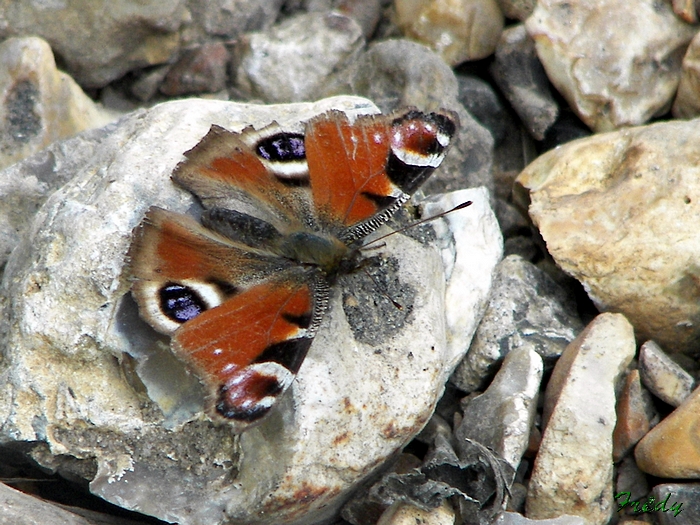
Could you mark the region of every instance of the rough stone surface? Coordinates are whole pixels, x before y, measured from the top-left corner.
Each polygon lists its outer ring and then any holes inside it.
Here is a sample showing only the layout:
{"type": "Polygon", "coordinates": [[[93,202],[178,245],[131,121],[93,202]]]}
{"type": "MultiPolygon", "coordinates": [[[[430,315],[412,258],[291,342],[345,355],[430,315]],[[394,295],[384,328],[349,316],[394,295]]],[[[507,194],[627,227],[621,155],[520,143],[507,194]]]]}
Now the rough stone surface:
{"type": "Polygon", "coordinates": [[[139,525],[137,522],[79,509],[80,514],[72,512],[66,508],[62,508],[48,501],[32,496],[1,483],[0,484],[0,524],[6,525],[139,525]]]}
{"type": "Polygon", "coordinates": [[[530,482],[526,510],[527,517],[535,519],[553,518],[562,514],[571,514],[583,517],[592,525],[605,525],[614,513],[613,490],[612,435],[616,419],[615,410],[615,395],[616,383],[633,358],[636,346],[632,327],[621,314],[599,314],[565,350],[554,369],[546,390],[543,420],[544,431],[530,482]]]}
{"type": "MultiPolygon", "coordinates": [[[[503,247],[485,190],[470,190],[454,199],[474,201],[474,206],[428,225],[425,235],[439,245],[433,248],[405,235],[390,236],[381,252],[402,290],[415,290],[409,319],[395,320],[390,306],[382,315],[368,307],[375,317],[351,319],[345,305],[371,299],[349,278],[331,298],[331,309],[291,390],[266,423],[237,437],[224,425],[215,425],[202,415],[203,395],[198,383],[170,353],[166,341],[139,320],[123,272],[132,230],[151,204],[186,213],[195,205],[191,195],[175,187],[168,179],[173,168],[213,123],[232,129],[242,129],[247,123],[290,122],[336,106],[357,113],[377,111],[366,99],[346,98],[292,106],[256,106],[197,100],[169,103],[130,116],[98,138],[101,158],[70,166],[75,178],[48,199],[7,264],[2,288],[0,332],[3,347],[13,349],[4,355],[0,375],[0,442],[34,442],[32,456],[43,466],[91,479],[91,491],[124,507],[185,525],[275,523],[312,523],[335,513],[346,494],[417,434],[429,418],[451,370],[460,359],[486,301],[491,274],[503,247]],[[444,312],[445,299],[468,289],[473,311],[444,312]],[[372,322],[374,341],[357,342],[354,322],[372,322]],[[468,241],[464,246],[452,244],[456,238],[468,241]],[[382,316],[397,324],[379,322],[382,316]],[[458,279],[474,279],[470,285],[458,279]]],[[[443,202],[432,200],[434,210],[452,206],[449,197],[443,202]]]]}
{"type": "Polygon", "coordinates": [[[187,16],[183,0],[145,0],[140,2],[104,0],[73,0],[69,2],[6,2],[0,5],[0,18],[4,23],[0,30],[0,37],[36,35],[48,41],[55,52],[62,57],[69,73],[81,85],[87,87],[100,87],[134,69],[166,62],[177,52],[180,40],[179,30],[187,16]]]}
{"type": "Polygon", "coordinates": [[[216,92],[224,89],[226,86],[229,52],[221,42],[216,42],[200,46],[185,53],[168,72],[160,86],[160,90],[164,95],[177,96],[207,92],[216,92]]]}
{"type": "Polygon", "coordinates": [[[564,349],[576,336],[583,327],[570,300],[562,289],[543,272],[530,263],[515,255],[506,258],[499,264],[493,288],[487,309],[479,325],[467,355],[457,368],[450,380],[456,386],[467,393],[484,387],[492,376],[498,363],[514,348],[527,348],[535,351],[548,362],[559,356],[564,349]]]}
{"type": "Polygon", "coordinates": [[[397,23],[407,37],[427,45],[439,53],[448,64],[455,65],[468,60],[475,60],[487,57],[493,53],[504,25],[504,17],[495,0],[438,0],[427,2],[416,0],[395,0],[394,5],[397,17],[397,23]]]}
{"type": "Polygon", "coordinates": [[[520,117],[524,125],[536,140],[543,140],[548,129],[556,120],[559,112],[558,105],[550,92],[548,79],[536,53],[534,42],[526,32],[525,26],[521,24],[507,28],[501,35],[495,55],[495,60],[490,69],[496,82],[520,117]]]}
{"type": "Polygon", "coordinates": [[[236,77],[237,86],[250,97],[257,98],[269,103],[294,102],[316,98],[331,73],[341,69],[354,60],[364,45],[361,27],[352,18],[332,13],[308,13],[291,18],[265,32],[247,34],[243,42],[236,77]]]}
{"type": "Polygon", "coordinates": [[[42,149],[56,140],[66,138],[86,129],[98,127],[116,119],[116,115],[103,110],[92,101],[71,78],[57,69],[52,51],[45,41],[37,37],[9,38],[0,44],[0,142],[0,170],[42,149]]]}
{"type": "Polygon", "coordinates": [[[681,484],[674,483],[670,484],[664,484],[655,486],[652,492],[652,496],[655,500],[655,509],[657,504],[663,504],[662,511],[654,513],[658,518],[659,525],[694,525],[700,522],[700,483],[693,483],[681,484]]]}
{"type": "Polygon", "coordinates": [[[409,504],[397,502],[386,510],[376,525],[455,525],[455,511],[447,501],[444,501],[442,505],[432,510],[423,510],[409,504]]]}
{"type": "Polygon", "coordinates": [[[615,0],[597,0],[582,2],[572,2],[568,0],[541,0],[526,22],[527,30],[536,43],[537,52],[551,81],[569,103],[572,108],[590,128],[600,132],[622,127],[642,124],[654,115],[661,114],[669,109],[679,81],[682,57],[688,44],[696,32],[696,28],[680,20],[673,12],[670,3],[651,0],[634,0],[623,2],[615,0]]]}
{"type": "Polygon", "coordinates": [[[693,377],[667,355],[663,351],[654,341],[647,341],[641,346],[639,360],[639,368],[642,382],[652,393],[663,401],[674,407],[678,407],[692,392],[695,384],[693,377]]]}
{"type": "Polygon", "coordinates": [[[683,58],[681,72],[680,80],[675,100],[673,104],[672,111],[673,116],[677,118],[686,119],[693,118],[700,115],[700,34],[697,34],[690,43],[683,58]]]}
{"type": "Polygon", "coordinates": [[[635,455],[639,468],[652,475],[660,477],[671,478],[700,479],[700,442],[698,438],[698,432],[700,428],[700,388],[697,388],[677,409],[664,419],[641,440],[635,449],[635,455]]]}
{"type": "Polygon", "coordinates": [[[536,7],[537,1],[535,0],[497,0],[498,5],[505,16],[510,19],[524,21],[530,16],[536,7]]]}
{"type": "Polygon", "coordinates": [[[541,156],[522,172],[516,181],[529,190],[529,213],[547,245],[547,250],[563,270],[581,282],[599,310],[622,312],[631,322],[642,340],[653,339],[670,353],[697,354],[700,337],[700,288],[698,284],[698,262],[700,258],[700,207],[698,203],[700,168],[697,159],[700,154],[700,120],[662,123],[597,135],[566,144],[541,156]]]}
{"type": "Polygon", "coordinates": [[[589,523],[583,518],[579,516],[563,515],[551,519],[537,520],[529,519],[517,513],[511,512],[502,512],[495,522],[495,525],[589,525],[589,523]]]}
{"type": "Polygon", "coordinates": [[[455,434],[458,439],[466,438],[477,441],[497,453],[516,470],[527,447],[536,413],[538,394],[543,371],[542,358],[532,348],[521,347],[513,350],[506,356],[498,373],[484,393],[470,400],[465,408],[462,422],[455,434]]]}
{"type": "Polygon", "coordinates": [[[613,435],[613,460],[618,463],[659,420],[649,392],[641,385],[639,371],[634,369],[627,374],[617,402],[617,421],[613,435]]]}

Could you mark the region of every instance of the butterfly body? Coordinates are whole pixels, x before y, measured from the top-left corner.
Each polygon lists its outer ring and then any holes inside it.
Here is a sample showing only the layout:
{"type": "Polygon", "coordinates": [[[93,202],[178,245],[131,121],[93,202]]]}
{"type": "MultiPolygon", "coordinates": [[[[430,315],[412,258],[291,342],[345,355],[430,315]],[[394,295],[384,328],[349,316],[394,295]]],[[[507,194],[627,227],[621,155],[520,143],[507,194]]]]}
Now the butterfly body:
{"type": "Polygon", "coordinates": [[[340,111],[329,111],[289,130],[274,124],[259,130],[248,128],[237,134],[215,126],[175,169],[172,180],[197,196],[205,208],[200,220],[153,207],[136,230],[129,253],[132,290],[142,316],[159,332],[170,335],[173,352],[190,366],[210,392],[209,416],[230,422],[238,432],[260,422],[292,382],[310,346],[328,304],[329,290],[339,276],[353,272],[362,262],[361,248],[366,237],[395,213],[441,161],[457,128],[456,116],[446,111],[426,114],[411,110],[395,116],[362,116],[352,121],[340,111]]]}

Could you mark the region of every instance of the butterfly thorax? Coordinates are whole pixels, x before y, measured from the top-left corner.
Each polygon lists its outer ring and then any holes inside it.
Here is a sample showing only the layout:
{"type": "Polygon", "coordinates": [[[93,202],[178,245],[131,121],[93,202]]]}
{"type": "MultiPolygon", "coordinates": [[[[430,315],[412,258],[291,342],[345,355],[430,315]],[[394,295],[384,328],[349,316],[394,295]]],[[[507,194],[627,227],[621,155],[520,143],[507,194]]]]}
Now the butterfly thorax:
{"type": "Polygon", "coordinates": [[[282,256],[302,264],[309,264],[319,267],[331,281],[338,273],[346,273],[357,265],[358,251],[350,247],[335,236],[303,231],[284,236],[279,248],[282,256]]]}

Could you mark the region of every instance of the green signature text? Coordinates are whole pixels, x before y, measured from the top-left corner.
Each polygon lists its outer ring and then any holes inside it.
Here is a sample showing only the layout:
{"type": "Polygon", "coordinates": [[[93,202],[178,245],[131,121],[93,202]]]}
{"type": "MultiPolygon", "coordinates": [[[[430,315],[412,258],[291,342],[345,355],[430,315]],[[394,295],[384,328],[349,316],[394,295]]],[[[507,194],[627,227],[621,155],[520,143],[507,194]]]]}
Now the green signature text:
{"type": "Polygon", "coordinates": [[[651,496],[645,501],[640,500],[636,501],[631,501],[631,492],[621,492],[614,497],[616,501],[624,498],[624,501],[618,501],[618,511],[622,511],[625,507],[629,507],[633,509],[635,513],[645,513],[657,511],[667,512],[672,511],[675,518],[681,511],[682,503],[675,502],[671,507],[666,507],[671,495],[670,491],[664,500],[654,504],[655,498],[651,496]]]}

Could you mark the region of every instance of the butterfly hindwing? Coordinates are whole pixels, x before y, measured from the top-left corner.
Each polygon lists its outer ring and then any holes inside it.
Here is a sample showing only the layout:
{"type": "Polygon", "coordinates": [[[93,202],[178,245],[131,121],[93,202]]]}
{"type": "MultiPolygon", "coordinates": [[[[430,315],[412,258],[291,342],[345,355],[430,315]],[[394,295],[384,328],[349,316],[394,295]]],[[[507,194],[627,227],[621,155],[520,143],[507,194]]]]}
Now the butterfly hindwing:
{"type": "Polygon", "coordinates": [[[191,150],[173,172],[173,180],[197,196],[204,207],[201,220],[153,207],[135,230],[129,253],[132,288],[141,316],[160,332],[171,336],[171,349],[199,377],[209,392],[209,416],[231,422],[237,432],[259,423],[291,383],[303,361],[327,307],[329,287],[338,275],[356,270],[360,262],[359,241],[389,218],[441,162],[458,126],[456,115],[443,111],[426,114],[411,109],[396,115],[368,115],[351,118],[339,111],[333,110],[286,129],[275,123],[258,130],[248,127],[238,134],[216,126],[191,150]]]}

